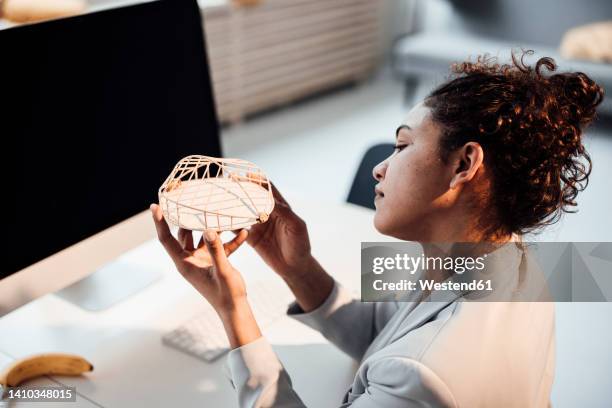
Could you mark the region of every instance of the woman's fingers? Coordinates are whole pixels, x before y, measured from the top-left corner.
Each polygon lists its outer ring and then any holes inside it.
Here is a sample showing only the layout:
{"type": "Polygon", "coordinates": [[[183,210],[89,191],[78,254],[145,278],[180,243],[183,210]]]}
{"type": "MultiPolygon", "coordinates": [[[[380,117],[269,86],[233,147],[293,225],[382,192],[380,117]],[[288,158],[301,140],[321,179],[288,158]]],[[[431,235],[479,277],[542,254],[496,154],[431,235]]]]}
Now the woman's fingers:
{"type": "Polygon", "coordinates": [[[193,236],[192,231],[186,229],[180,228],[178,232],[178,236],[179,242],[184,250],[191,251],[195,250],[194,249],[193,236]]]}
{"type": "Polygon", "coordinates": [[[214,266],[217,271],[220,275],[225,275],[231,267],[227,259],[224,246],[219,236],[215,231],[211,230],[204,231],[204,237],[206,245],[211,257],[214,266]]]}
{"type": "Polygon", "coordinates": [[[226,257],[230,255],[237,249],[247,240],[248,234],[248,230],[243,229],[238,231],[233,231],[236,235],[232,240],[224,244],[224,250],[225,248],[226,257]]]}
{"type": "Polygon", "coordinates": [[[150,207],[155,225],[159,241],[163,246],[177,266],[179,265],[183,258],[184,253],[182,248],[178,241],[173,237],[167,224],[164,218],[160,207],[153,203],[150,207]]]}
{"type": "Polygon", "coordinates": [[[271,181],[270,183],[274,198],[275,198],[275,202],[286,206],[289,208],[291,208],[289,204],[284,198],[279,191],[271,181]]]}
{"type": "Polygon", "coordinates": [[[192,251],[196,248],[193,247],[193,232],[190,230],[182,228],[179,228],[179,232],[178,234],[179,238],[179,242],[185,251],[192,251]]]}
{"type": "MultiPolygon", "coordinates": [[[[232,240],[228,242],[223,244],[226,256],[230,255],[234,252],[246,241],[249,236],[249,231],[246,229],[240,229],[236,230],[231,231],[236,235],[232,240]]],[[[205,231],[201,237],[198,244],[197,249],[202,248],[205,244],[205,231]]]]}
{"type": "Polygon", "coordinates": [[[204,236],[205,232],[203,232],[201,237],[198,242],[198,244],[196,248],[199,249],[205,246],[205,240],[204,236]]]}
{"type": "Polygon", "coordinates": [[[252,182],[263,185],[267,183],[267,182],[264,176],[260,173],[251,172],[247,172],[246,176],[246,180],[252,182]]]}
{"type": "Polygon", "coordinates": [[[271,181],[265,179],[261,174],[249,172],[247,175],[246,180],[252,182],[257,183],[261,185],[266,188],[270,185],[273,195],[275,202],[286,206],[290,208],[290,206],[284,198],[279,191],[271,181]]]}

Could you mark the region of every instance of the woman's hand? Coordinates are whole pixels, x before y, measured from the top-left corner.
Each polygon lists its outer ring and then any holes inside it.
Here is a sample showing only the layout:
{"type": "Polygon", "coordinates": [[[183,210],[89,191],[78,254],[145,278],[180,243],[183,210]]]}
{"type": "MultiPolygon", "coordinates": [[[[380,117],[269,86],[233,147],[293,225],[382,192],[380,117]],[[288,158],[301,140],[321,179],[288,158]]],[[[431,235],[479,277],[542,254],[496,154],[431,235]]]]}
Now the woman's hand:
{"type": "Polygon", "coordinates": [[[325,271],[311,254],[311,247],[305,222],[294,213],[287,202],[273,185],[271,185],[275,201],[275,207],[266,223],[253,225],[248,235],[247,241],[261,257],[287,284],[294,294],[298,303],[304,312],[309,312],[319,306],[329,295],[334,285],[333,279],[325,271]]]}
{"type": "Polygon", "coordinates": [[[233,252],[245,241],[248,234],[247,230],[241,230],[230,242],[223,244],[215,231],[206,231],[197,246],[194,245],[192,232],[181,228],[178,233],[178,240],[173,237],[158,205],[152,204],[151,209],[159,240],[174,262],[178,270],[193,287],[201,293],[220,315],[237,304],[246,300],[246,290],[244,282],[239,272],[232,267],[227,258],[233,252]]]}
{"type": "Polygon", "coordinates": [[[309,238],[305,222],[294,213],[287,202],[273,185],[271,185],[275,201],[275,207],[266,223],[252,225],[248,236],[247,241],[270,267],[285,280],[297,277],[309,270],[316,261],[312,258],[309,238]]]}
{"type": "Polygon", "coordinates": [[[240,230],[234,239],[224,245],[215,231],[206,231],[196,248],[194,245],[192,232],[184,229],[179,229],[178,240],[173,237],[158,205],[154,204],[150,207],[153,216],[159,240],[174,262],[178,270],[192,286],[202,294],[218,313],[222,321],[232,349],[249,343],[261,337],[261,333],[247,301],[245,284],[240,274],[229,262],[227,257],[237,249],[246,239],[248,234],[247,230],[240,230]]]}

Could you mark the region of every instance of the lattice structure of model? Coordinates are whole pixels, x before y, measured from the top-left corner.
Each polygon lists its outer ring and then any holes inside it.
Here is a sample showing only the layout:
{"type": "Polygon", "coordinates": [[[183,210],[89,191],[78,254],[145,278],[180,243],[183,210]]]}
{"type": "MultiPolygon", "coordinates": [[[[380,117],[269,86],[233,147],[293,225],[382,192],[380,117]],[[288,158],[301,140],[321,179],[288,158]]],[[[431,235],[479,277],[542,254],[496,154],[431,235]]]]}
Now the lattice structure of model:
{"type": "Polygon", "coordinates": [[[159,203],[165,218],[169,223],[186,229],[199,231],[208,230],[223,231],[234,230],[265,222],[274,208],[274,200],[270,183],[265,174],[254,164],[240,159],[218,158],[196,155],[191,155],[180,160],[158,191],[159,203]]]}

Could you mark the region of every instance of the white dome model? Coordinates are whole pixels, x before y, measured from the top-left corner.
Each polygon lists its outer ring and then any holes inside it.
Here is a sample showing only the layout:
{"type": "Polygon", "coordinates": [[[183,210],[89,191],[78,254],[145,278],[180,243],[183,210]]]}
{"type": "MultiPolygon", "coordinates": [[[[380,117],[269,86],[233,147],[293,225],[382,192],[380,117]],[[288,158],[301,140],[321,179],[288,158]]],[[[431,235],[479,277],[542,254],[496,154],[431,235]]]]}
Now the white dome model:
{"type": "Polygon", "coordinates": [[[274,207],[274,201],[271,185],[264,173],[254,164],[244,160],[193,155],[181,159],[159,189],[159,203],[165,219],[172,224],[190,230],[202,231],[207,230],[224,231],[240,229],[258,223],[266,222],[274,207]]]}

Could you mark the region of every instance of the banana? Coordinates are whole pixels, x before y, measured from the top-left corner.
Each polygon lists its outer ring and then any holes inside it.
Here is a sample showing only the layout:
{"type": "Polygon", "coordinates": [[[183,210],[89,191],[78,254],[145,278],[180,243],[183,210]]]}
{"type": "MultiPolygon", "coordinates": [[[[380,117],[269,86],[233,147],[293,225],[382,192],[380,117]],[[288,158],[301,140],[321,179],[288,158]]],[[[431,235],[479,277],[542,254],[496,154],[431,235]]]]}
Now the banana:
{"type": "Polygon", "coordinates": [[[93,365],[80,356],[60,353],[47,353],[30,356],[20,359],[14,362],[5,369],[0,375],[0,386],[5,389],[8,387],[15,387],[27,380],[46,375],[58,375],[77,376],[89,371],[93,371],[93,365]]]}

